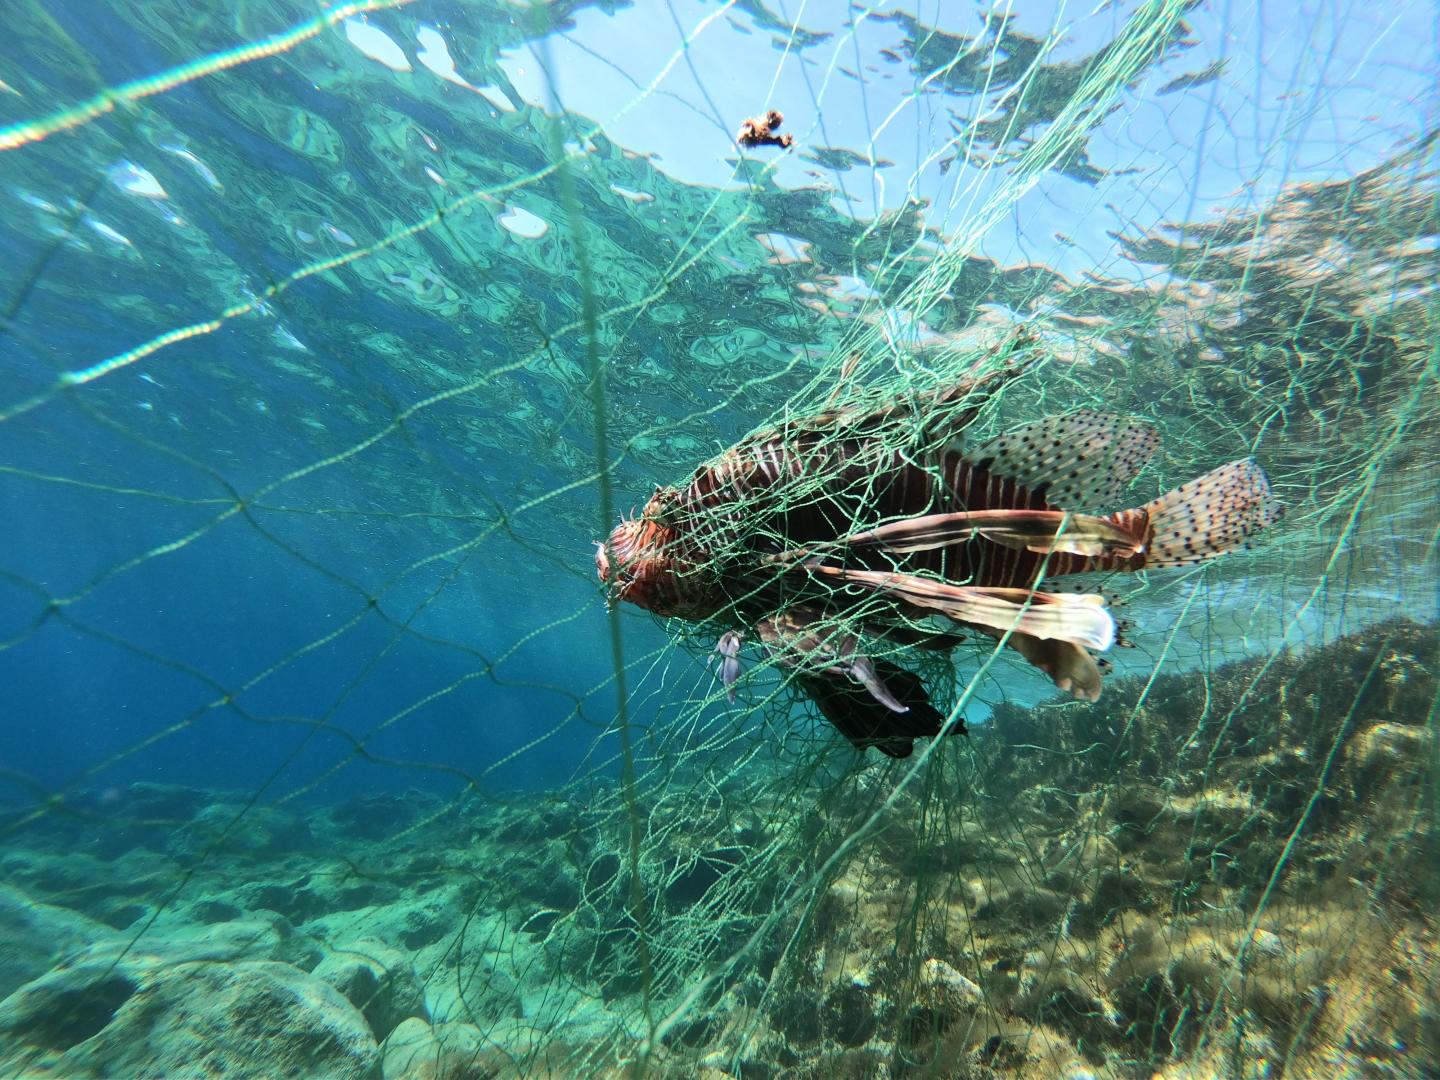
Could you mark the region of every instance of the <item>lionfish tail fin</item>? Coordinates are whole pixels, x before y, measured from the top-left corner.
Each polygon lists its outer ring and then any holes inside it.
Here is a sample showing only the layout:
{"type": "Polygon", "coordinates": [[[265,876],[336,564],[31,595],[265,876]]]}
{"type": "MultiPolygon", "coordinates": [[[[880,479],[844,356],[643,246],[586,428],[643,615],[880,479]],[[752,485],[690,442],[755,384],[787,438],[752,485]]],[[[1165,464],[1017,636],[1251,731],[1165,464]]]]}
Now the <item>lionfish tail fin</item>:
{"type": "Polygon", "coordinates": [[[1199,563],[1243,546],[1249,538],[1279,520],[1284,508],[1273,498],[1266,473],[1251,457],[1232,461],[1159,497],[1141,508],[1148,516],[1152,537],[1145,562],[1146,568],[1173,567],[1199,563]]]}

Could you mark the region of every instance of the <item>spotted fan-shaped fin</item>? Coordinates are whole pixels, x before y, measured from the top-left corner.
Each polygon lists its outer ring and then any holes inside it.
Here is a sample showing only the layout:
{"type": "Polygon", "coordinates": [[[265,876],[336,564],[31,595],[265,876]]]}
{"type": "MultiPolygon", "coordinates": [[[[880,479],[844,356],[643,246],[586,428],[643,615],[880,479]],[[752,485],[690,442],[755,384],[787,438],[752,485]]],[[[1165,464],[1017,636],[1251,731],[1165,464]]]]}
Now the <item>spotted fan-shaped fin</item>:
{"type": "Polygon", "coordinates": [[[1266,474],[1252,458],[1230,462],[1161,496],[1141,509],[1147,513],[1153,534],[1145,567],[1175,567],[1202,562],[1240,546],[1251,536],[1280,519],[1284,509],[1274,500],[1266,474]]]}
{"type": "Polygon", "coordinates": [[[1045,500],[1052,506],[1068,509],[1092,508],[1116,502],[1159,444],[1159,433],[1148,424],[1093,410],[1080,410],[1069,414],[1042,419],[1003,434],[965,457],[984,463],[991,474],[1011,478],[1032,491],[1043,486],[1045,500]]]}

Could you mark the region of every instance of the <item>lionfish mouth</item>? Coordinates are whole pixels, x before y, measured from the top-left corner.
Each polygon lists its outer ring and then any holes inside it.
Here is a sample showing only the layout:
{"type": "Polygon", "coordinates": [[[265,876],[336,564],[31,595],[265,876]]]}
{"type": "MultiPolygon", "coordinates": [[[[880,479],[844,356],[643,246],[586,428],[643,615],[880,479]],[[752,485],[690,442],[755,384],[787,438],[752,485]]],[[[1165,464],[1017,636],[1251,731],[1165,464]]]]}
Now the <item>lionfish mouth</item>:
{"type": "Polygon", "coordinates": [[[594,559],[598,577],[602,584],[608,586],[612,585],[611,579],[611,561],[607,551],[607,545],[605,541],[595,541],[596,551],[594,559]]]}
{"type": "Polygon", "coordinates": [[[653,579],[656,575],[659,545],[654,534],[658,527],[642,519],[624,519],[612,532],[608,540],[596,542],[595,565],[599,579],[607,588],[607,602],[626,600],[646,607],[653,579]]]}
{"type": "Polygon", "coordinates": [[[690,595],[693,591],[681,578],[682,561],[678,556],[674,530],[643,515],[637,518],[621,521],[606,541],[597,543],[595,562],[598,577],[607,588],[607,602],[627,601],[663,617],[690,612],[702,598],[690,595]]]}

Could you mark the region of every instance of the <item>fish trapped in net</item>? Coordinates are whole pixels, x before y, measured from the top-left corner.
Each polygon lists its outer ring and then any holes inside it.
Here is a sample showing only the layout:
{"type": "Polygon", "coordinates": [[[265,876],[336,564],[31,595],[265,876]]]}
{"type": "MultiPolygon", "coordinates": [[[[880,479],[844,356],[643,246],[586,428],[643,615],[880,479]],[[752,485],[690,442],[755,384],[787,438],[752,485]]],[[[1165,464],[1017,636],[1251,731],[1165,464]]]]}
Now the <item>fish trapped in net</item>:
{"type": "Polygon", "coordinates": [[[1117,643],[1117,627],[1102,595],[1045,590],[1050,579],[1092,571],[1137,571],[1195,564],[1234,549],[1281,516],[1264,472],[1252,458],[1234,460],[1140,506],[1102,515],[1085,510],[1117,502],[1158,444],[1158,432],[1147,423],[1088,409],[1028,423],[969,450],[959,439],[993,392],[1024,369],[1011,365],[931,391],[834,408],[755,433],[697,469],[685,486],[658,488],[638,517],[620,522],[596,553],[596,568],[612,599],[628,601],[661,616],[706,623],[723,632],[718,649],[726,692],[733,692],[742,640],[756,638],[851,743],[900,758],[912,753],[912,739],[940,734],[944,721],[918,675],[895,659],[907,650],[950,650],[972,633],[1001,641],[1075,697],[1094,701],[1102,689],[1096,655],[1117,643]]]}

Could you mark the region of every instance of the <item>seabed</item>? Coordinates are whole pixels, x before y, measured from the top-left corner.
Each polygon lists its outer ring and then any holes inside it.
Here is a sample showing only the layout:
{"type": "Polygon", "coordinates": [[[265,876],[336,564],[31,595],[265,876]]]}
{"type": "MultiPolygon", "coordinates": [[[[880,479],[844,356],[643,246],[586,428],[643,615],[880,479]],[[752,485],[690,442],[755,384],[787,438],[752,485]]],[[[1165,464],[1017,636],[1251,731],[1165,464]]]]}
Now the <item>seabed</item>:
{"type": "Polygon", "coordinates": [[[1099,704],[1030,709],[1005,705],[967,741],[946,740],[952,768],[930,761],[934,779],[892,792],[905,770],[876,762],[850,771],[845,797],[871,797],[882,812],[809,900],[766,924],[799,864],[818,865],[845,843],[849,827],[817,810],[809,820],[775,821],[762,801],[692,800],[667,856],[641,868],[646,926],[637,925],[622,820],[597,821],[580,799],[556,795],[450,802],[414,791],[304,809],[255,803],[251,794],[148,784],[84,792],[19,829],[0,858],[0,1068],[5,1075],[448,1078],[596,1076],[771,1080],[830,1077],[1414,1077],[1440,1074],[1440,945],[1436,932],[1432,773],[1440,632],[1396,621],[1302,652],[1190,674],[1115,680],[1099,704]],[[673,981],[669,1000],[643,999],[641,939],[656,957],[679,927],[709,926],[735,962],[673,981]],[[749,911],[725,894],[726,877],[750,866],[749,911]]]}

